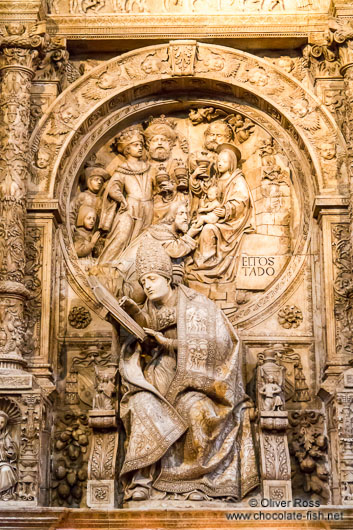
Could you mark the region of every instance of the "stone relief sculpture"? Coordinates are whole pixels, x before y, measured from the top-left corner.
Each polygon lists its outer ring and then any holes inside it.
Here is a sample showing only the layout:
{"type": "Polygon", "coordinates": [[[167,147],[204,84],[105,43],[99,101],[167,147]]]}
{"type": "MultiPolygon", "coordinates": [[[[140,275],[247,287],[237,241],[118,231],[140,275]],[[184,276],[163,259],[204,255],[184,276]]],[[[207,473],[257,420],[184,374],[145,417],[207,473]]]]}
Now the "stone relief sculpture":
{"type": "MultiPolygon", "coordinates": [[[[156,33],[189,22],[190,29],[203,13],[226,19],[230,34],[241,26],[250,35],[256,22],[260,45],[267,31],[282,31],[279,42],[306,42],[305,48],[248,52],[193,41],[159,44],[113,57],[107,51],[88,61],[76,55],[75,66],[68,67],[68,52],[45,33],[44,23],[25,23],[19,2],[12,16],[22,23],[1,24],[0,261],[0,394],[18,403],[17,426],[0,398],[0,504],[9,508],[39,505],[112,509],[135,500],[149,509],[155,499],[196,508],[199,501],[248,503],[247,495],[280,500],[298,496],[329,504],[351,504],[353,495],[352,432],[353,374],[348,369],[352,352],[351,209],[347,172],[352,158],[352,29],[328,19],[323,0],[52,0],[41,5],[40,18],[50,6],[54,12],[48,21],[51,34],[74,35],[77,28],[90,40],[90,33],[114,47],[111,36],[127,32],[132,49],[133,37],[152,13],[156,33]],[[109,289],[112,300],[127,319],[120,321],[93,295],[92,274],[109,289]],[[255,405],[245,396],[244,384],[255,405]]],[[[353,9],[333,2],[332,13],[342,20],[353,9]]]]}
{"type": "MultiPolygon", "coordinates": [[[[235,257],[241,238],[245,232],[254,230],[251,220],[252,208],[251,194],[244,177],[237,166],[241,157],[239,149],[228,143],[222,143],[217,148],[218,155],[217,162],[217,175],[216,180],[217,192],[216,196],[222,199],[213,210],[213,214],[218,217],[214,223],[204,223],[200,236],[197,250],[195,251],[194,264],[190,265],[187,272],[189,280],[194,280],[204,283],[213,282],[215,278],[221,279],[225,283],[234,281],[236,272],[236,262],[235,257]]],[[[197,184],[193,188],[205,189],[203,184],[197,184]]],[[[206,145],[214,147],[215,143],[211,139],[206,145]]],[[[198,220],[196,226],[200,225],[198,220]]]]}
{"type": "Polygon", "coordinates": [[[99,265],[108,265],[119,256],[129,243],[135,239],[139,233],[150,225],[153,219],[153,181],[150,164],[143,160],[144,138],[139,128],[132,127],[119,135],[116,140],[116,150],[126,158],[126,162],[120,165],[108,184],[103,197],[102,212],[100,219],[99,228],[108,232],[104,247],[99,259],[99,265]]]}
{"type": "Polygon", "coordinates": [[[283,401],[280,395],[282,392],[282,388],[278,385],[274,376],[271,373],[267,378],[266,383],[259,389],[259,393],[264,396],[264,402],[263,406],[264,410],[268,411],[273,410],[281,410],[283,406],[283,401]]]}
{"type": "Polygon", "coordinates": [[[129,298],[121,299],[122,306],[145,330],[150,340],[145,344],[127,342],[122,348],[120,369],[126,391],[121,401],[121,414],[127,434],[126,453],[121,473],[125,486],[125,499],[141,500],[173,494],[192,500],[219,497],[241,498],[258,483],[256,464],[249,418],[249,407],[243,389],[237,337],[223,313],[207,298],[184,286],[172,287],[173,272],[170,257],[156,240],[147,234],[139,245],[136,256],[136,274],[148,298],[142,308],[129,298]],[[240,467],[241,454],[243,459],[240,467]]]}
{"type": "Polygon", "coordinates": [[[302,11],[317,10],[322,2],[317,1],[305,0],[296,1],[294,0],[238,0],[237,2],[234,0],[215,0],[206,4],[203,0],[125,0],[84,0],[55,0],[54,7],[56,13],[64,13],[90,15],[101,12],[108,13],[116,13],[145,14],[149,13],[162,14],[187,14],[192,15],[196,13],[203,14],[207,14],[207,7],[211,13],[220,13],[225,12],[229,14],[268,12],[282,13],[288,11],[298,10],[302,11]]]}
{"type": "Polygon", "coordinates": [[[15,489],[18,482],[17,464],[19,449],[9,432],[9,416],[4,411],[0,411],[0,500],[14,500],[16,497],[15,489]]]}
{"type": "MultiPolygon", "coordinates": [[[[175,278],[212,298],[217,297],[216,289],[223,289],[234,300],[236,288],[263,289],[280,270],[290,247],[291,203],[290,171],[273,138],[262,134],[260,130],[249,118],[238,113],[229,114],[214,107],[190,108],[188,116],[168,117],[164,115],[152,118],[143,124],[132,125],[122,131],[86,164],[83,171],[84,181],[71,202],[70,220],[75,249],[84,269],[94,275],[116,295],[128,295],[138,303],[143,303],[145,296],[136,278],[134,261],[140,238],[147,232],[153,237],[160,240],[174,262],[175,278]],[[258,168],[250,186],[240,166],[246,167],[249,157],[258,168]],[[262,250],[247,237],[256,233],[266,235],[262,242],[262,250]],[[262,254],[270,255],[274,246],[276,256],[262,259],[262,254]],[[255,256],[251,258],[241,258],[242,252],[255,256]],[[177,203],[183,203],[182,211],[178,213],[177,203]],[[243,159],[240,148],[248,153],[243,159]],[[109,157],[111,161],[107,166],[103,162],[109,157]],[[251,276],[259,276],[253,283],[251,276]],[[265,259],[267,267],[262,268],[265,259]]],[[[229,300],[228,307],[236,302],[229,300]]]]}

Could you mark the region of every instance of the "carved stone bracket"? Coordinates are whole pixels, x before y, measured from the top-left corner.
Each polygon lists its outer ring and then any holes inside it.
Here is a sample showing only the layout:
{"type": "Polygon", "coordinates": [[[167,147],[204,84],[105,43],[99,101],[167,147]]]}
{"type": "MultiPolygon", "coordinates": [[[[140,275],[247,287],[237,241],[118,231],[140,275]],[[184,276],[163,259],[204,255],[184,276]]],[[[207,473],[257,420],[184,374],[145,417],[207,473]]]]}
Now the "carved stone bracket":
{"type": "Polygon", "coordinates": [[[283,410],[285,402],[284,396],[285,368],[276,362],[276,351],[272,349],[267,349],[260,356],[256,375],[257,397],[257,403],[259,418],[259,427],[261,470],[264,498],[279,500],[288,500],[292,499],[291,484],[291,472],[290,459],[286,432],[288,427],[288,412],[283,410]]]}
{"type": "Polygon", "coordinates": [[[114,408],[115,381],[117,372],[117,365],[108,365],[105,367],[95,367],[96,377],[96,393],[93,402],[94,409],[89,412],[89,424],[93,429],[93,437],[88,469],[87,504],[92,508],[115,507],[116,487],[114,482],[119,436],[117,425],[116,412],[114,408]]]}

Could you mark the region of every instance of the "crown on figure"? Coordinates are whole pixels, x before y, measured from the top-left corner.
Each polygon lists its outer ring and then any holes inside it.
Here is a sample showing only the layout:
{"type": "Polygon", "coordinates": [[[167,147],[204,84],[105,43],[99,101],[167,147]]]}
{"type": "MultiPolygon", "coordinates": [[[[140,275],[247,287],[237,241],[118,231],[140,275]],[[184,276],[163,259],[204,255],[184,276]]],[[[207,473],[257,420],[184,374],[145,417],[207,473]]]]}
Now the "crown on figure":
{"type": "Polygon", "coordinates": [[[171,142],[175,142],[177,135],[174,130],[177,124],[175,120],[168,118],[164,115],[159,116],[161,117],[155,118],[151,118],[147,127],[144,133],[148,142],[152,137],[158,135],[162,135],[166,137],[171,142]]]}
{"type": "Polygon", "coordinates": [[[172,263],[170,258],[161,244],[155,239],[148,235],[142,239],[142,240],[138,248],[136,256],[136,271],[139,282],[144,275],[152,273],[158,274],[172,280],[173,272],[172,263]]]}
{"type": "Polygon", "coordinates": [[[144,142],[144,137],[142,133],[142,128],[139,126],[131,126],[120,133],[115,139],[111,146],[113,151],[116,151],[123,154],[126,147],[132,143],[137,142],[144,142]]]}
{"type": "Polygon", "coordinates": [[[171,118],[168,118],[164,115],[162,115],[156,118],[150,117],[149,120],[149,126],[160,124],[169,126],[170,127],[173,129],[175,129],[177,124],[175,120],[171,118]]]}

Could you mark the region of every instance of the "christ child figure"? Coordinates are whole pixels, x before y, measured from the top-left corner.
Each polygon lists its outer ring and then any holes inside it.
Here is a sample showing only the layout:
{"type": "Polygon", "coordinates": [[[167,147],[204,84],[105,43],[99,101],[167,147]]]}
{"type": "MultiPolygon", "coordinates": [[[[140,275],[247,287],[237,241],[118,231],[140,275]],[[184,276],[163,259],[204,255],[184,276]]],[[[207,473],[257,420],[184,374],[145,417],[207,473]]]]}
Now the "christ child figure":
{"type": "Polygon", "coordinates": [[[200,206],[198,210],[198,216],[196,220],[195,228],[201,228],[205,224],[214,224],[218,222],[219,216],[215,213],[214,209],[221,207],[221,203],[217,200],[218,191],[217,186],[211,186],[207,192],[207,196],[200,200],[200,206]]]}

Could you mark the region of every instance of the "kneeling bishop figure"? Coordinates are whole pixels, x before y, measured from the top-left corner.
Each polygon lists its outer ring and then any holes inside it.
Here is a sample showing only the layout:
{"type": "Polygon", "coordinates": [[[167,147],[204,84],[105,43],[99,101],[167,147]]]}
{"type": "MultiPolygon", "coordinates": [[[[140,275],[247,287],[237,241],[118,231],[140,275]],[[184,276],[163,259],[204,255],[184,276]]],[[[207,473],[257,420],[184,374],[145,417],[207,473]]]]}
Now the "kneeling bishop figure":
{"type": "Polygon", "coordinates": [[[129,298],[121,299],[121,305],[146,331],[148,339],[141,344],[128,340],[122,347],[120,369],[125,391],[121,401],[121,415],[126,431],[125,458],[121,473],[125,491],[125,499],[142,500],[169,494],[179,494],[183,498],[191,500],[214,498],[240,499],[259,484],[249,415],[251,404],[245,395],[242,379],[238,339],[230,323],[222,311],[207,297],[182,285],[172,286],[172,266],[170,258],[158,241],[147,235],[139,245],[136,257],[136,274],[147,296],[146,302],[142,308],[129,298]]]}

